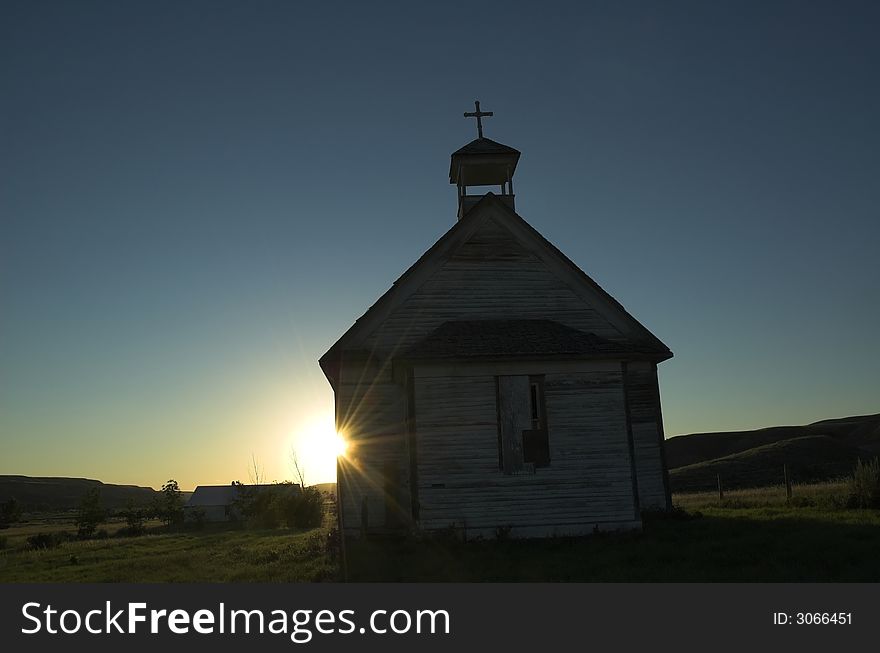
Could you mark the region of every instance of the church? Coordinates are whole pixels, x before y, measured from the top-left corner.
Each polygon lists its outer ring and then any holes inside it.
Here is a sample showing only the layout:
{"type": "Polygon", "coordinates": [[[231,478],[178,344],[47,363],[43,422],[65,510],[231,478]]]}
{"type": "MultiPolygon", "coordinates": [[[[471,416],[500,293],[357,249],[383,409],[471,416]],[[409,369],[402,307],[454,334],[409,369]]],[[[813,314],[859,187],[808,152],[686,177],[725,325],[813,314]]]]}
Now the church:
{"type": "Polygon", "coordinates": [[[640,528],[642,510],[667,510],[671,504],[656,365],[672,357],[672,352],[620,304],[516,212],[513,178],[521,152],[483,136],[484,113],[476,102],[476,111],[463,114],[476,120],[479,137],[452,153],[448,180],[457,187],[457,221],[321,356],[320,365],[335,393],[336,428],[349,442],[347,454],[339,459],[337,484],[340,526],[346,535],[452,530],[462,537],[484,536],[541,537],[640,528]]]}

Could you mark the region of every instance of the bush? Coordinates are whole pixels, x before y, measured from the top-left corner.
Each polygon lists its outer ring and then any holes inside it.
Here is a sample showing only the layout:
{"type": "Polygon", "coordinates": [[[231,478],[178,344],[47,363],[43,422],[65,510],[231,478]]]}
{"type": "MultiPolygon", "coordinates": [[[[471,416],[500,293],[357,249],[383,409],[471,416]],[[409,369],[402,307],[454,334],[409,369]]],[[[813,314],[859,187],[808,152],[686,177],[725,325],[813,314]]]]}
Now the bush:
{"type": "Polygon", "coordinates": [[[258,528],[272,529],[277,528],[281,525],[284,515],[284,498],[274,491],[266,488],[253,492],[244,514],[250,524],[258,528]]]}
{"type": "Polygon", "coordinates": [[[323,522],[324,512],[323,498],[320,491],[312,486],[304,489],[299,493],[291,496],[286,500],[286,518],[288,526],[294,528],[309,528],[321,526],[323,522]]]}
{"type": "Polygon", "coordinates": [[[127,503],[125,508],[120,514],[126,522],[126,526],[118,531],[118,534],[125,536],[138,536],[144,534],[145,530],[144,521],[146,517],[146,509],[137,505],[130,499],[127,503]]]}
{"type": "Polygon", "coordinates": [[[301,491],[298,486],[286,482],[268,486],[252,487],[239,485],[238,497],[235,504],[235,512],[241,514],[251,526],[262,528],[277,528],[283,523],[292,528],[309,528],[322,525],[324,515],[322,495],[317,488],[307,488],[301,491]]]}
{"type": "Polygon", "coordinates": [[[0,529],[4,529],[9,528],[10,525],[21,520],[22,513],[19,505],[16,499],[12,497],[0,505],[0,529]]]}
{"type": "Polygon", "coordinates": [[[171,479],[161,487],[162,496],[157,501],[154,506],[153,511],[157,517],[163,520],[167,527],[182,522],[184,517],[182,493],[176,480],[171,479]]]}
{"type": "Polygon", "coordinates": [[[106,512],[101,503],[99,488],[92,488],[83,495],[77,512],[76,523],[79,538],[89,538],[94,535],[98,525],[102,523],[106,520],[106,512]]]}
{"type": "Polygon", "coordinates": [[[880,508],[880,459],[876,458],[866,463],[859,460],[848,483],[848,507],[855,508],[880,508]]]}
{"type": "Polygon", "coordinates": [[[200,506],[196,506],[194,507],[190,507],[186,513],[186,519],[195,529],[199,530],[203,529],[206,522],[206,512],[204,508],[200,506]]]}
{"type": "Polygon", "coordinates": [[[28,548],[36,550],[56,548],[65,542],[71,539],[69,534],[61,532],[45,532],[29,536],[26,541],[28,548]]]}

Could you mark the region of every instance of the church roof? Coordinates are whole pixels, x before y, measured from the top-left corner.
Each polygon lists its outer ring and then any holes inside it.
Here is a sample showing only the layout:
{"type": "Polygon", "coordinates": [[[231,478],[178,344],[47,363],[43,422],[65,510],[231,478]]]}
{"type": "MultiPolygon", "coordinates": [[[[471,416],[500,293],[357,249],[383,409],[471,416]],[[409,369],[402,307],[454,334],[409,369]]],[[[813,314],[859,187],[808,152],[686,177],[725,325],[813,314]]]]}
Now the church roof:
{"type": "Polygon", "coordinates": [[[510,154],[521,155],[520,151],[490,139],[483,137],[474,140],[460,148],[452,154],[453,157],[457,155],[468,154],[510,154]]]}
{"type": "Polygon", "coordinates": [[[611,341],[593,334],[581,331],[551,320],[541,319],[516,319],[512,320],[470,320],[445,322],[404,354],[402,358],[410,360],[426,360],[518,356],[533,356],[545,358],[554,356],[583,357],[645,353],[663,353],[647,347],[611,341]]]}
{"type": "Polygon", "coordinates": [[[354,357],[371,357],[374,353],[351,346],[356,337],[365,330],[375,328],[377,321],[406,297],[409,286],[416,284],[421,271],[435,265],[439,257],[468,233],[474,223],[482,219],[485,209],[492,207],[503,214],[514,224],[522,229],[544,248],[583,285],[590,289],[622,315],[642,334],[645,344],[657,354],[652,355],[659,360],[665,360],[673,356],[669,348],[628,313],[625,308],[563,253],[493,193],[489,191],[473,208],[426,251],[367,310],[330,348],[318,361],[331,383],[335,383],[336,372],[333,368],[341,359],[344,350],[354,357]]]}

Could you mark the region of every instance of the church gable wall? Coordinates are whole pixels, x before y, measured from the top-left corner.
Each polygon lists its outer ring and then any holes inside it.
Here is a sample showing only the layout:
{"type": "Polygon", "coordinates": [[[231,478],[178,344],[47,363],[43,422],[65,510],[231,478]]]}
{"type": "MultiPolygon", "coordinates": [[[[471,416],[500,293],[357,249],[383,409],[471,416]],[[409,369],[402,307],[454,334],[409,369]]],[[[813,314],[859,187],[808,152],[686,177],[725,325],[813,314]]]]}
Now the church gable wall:
{"type": "Polygon", "coordinates": [[[574,328],[614,340],[623,340],[623,334],[561,279],[550,271],[538,257],[523,246],[495,217],[487,220],[466,242],[459,246],[425,282],[384,319],[381,325],[366,337],[363,346],[379,355],[393,356],[406,350],[444,322],[453,320],[504,319],[550,319],[574,328]]]}

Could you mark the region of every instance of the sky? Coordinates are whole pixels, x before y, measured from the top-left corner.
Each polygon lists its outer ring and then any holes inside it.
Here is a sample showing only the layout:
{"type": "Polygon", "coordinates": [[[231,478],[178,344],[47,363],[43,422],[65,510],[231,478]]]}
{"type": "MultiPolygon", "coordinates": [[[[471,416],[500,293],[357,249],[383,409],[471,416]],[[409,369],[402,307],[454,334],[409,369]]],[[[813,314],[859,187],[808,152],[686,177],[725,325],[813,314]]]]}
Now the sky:
{"type": "Polygon", "coordinates": [[[880,412],[880,215],[880,84],[880,5],[873,2],[318,2],[4,2],[0,8],[0,473],[75,476],[157,487],[172,477],[184,488],[251,478],[254,460],[264,480],[293,479],[289,450],[306,451],[306,482],[334,481],[332,456],[316,454],[332,435],[333,396],[316,360],[455,221],[456,194],[447,177],[450,153],[476,136],[473,121],[462,118],[476,99],[495,116],[484,120],[485,135],[522,151],[515,179],[517,210],[671,348],[676,356],[659,367],[666,435],[807,423],[819,419],[880,412]]]}

